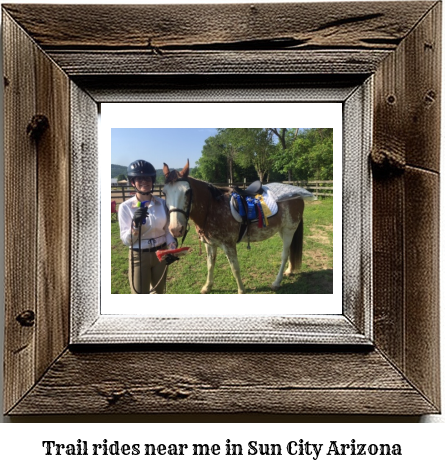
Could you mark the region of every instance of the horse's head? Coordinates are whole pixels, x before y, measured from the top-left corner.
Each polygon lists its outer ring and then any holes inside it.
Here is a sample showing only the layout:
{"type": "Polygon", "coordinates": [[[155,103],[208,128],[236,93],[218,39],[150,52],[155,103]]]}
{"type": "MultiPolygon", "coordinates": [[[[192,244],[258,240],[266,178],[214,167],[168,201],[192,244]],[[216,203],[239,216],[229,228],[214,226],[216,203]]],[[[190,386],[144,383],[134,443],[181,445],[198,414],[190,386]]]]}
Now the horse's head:
{"type": "Polygon", "coordinates": [[[188,181],[189,165],[188,159],[183,170],[179,172],[175,170],[170,171],[168,165],[164,163],[163,171],[165,178],[164,192],[166,197],[166,202],[170,215],[170,219],[169,230],[174,237],[180,237],[186,234],[191,206],[192,196],[190,185],[188,181]]]}

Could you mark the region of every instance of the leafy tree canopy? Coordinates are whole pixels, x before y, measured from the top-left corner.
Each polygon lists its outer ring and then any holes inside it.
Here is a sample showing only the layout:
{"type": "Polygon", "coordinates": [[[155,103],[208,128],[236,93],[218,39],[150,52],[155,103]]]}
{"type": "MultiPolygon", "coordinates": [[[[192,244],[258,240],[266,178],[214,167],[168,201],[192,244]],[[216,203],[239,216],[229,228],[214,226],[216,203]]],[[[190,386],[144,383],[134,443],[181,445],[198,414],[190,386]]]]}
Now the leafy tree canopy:
{"type": "Polygon", "coordinates": [[[241,181],[245,178],[250,181],[258,177],[262,182],[277,181],[282,181],[287,175],[294,180],[327,179],[333,179],[333,130],[329,128],[312,128],[308,129],[294,128],[219,128],[216,135],[206,139],[201,156],[192,172],[192,176],[212,182],[224,183],[229,179],[236,181],[241,181]]]}

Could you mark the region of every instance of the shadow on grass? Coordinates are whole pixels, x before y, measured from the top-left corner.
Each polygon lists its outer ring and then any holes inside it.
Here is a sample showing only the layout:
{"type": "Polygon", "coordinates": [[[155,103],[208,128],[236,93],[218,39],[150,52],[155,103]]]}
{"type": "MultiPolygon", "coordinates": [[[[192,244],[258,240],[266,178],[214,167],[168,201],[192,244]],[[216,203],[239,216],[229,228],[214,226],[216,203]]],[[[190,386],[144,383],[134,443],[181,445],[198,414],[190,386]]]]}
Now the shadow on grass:
{"type": "MultiPolygon", "coordinates": [[[[333,269],[321,270],[306,272],[302,272],[289,277],[284,277],[280,287],[276,292],[271,289],[272,279],[269,285],[257,286],[252,288],[245,281],[246,294],[333,294],[333,269]]],[[[218,289],[218,282],[216,281],[210,294],[237,294],[236,284],[233,281],[233,288],[218,289]]],[[[111,294],[119,294],[119,291],[113,290],[111,294]]],[[[199,295],[199,290],[195,293],[199,295]]],[[[203,285],[206,282],[203,279],[203,285]]],[[[167,294],[168,292],[168,286],[167,284],[167,294]]],[[[128,294],[131,294],[128,289],[128,294]]]]}
{"type": "MultiPolygon", "coordinates": [[[[250,288],[248,283],[244,282],[246,289],[246,294],[268,293],[273,294],[333,294],[333,270],[331,269],[306,272],[301,272],[289,277],[284,277],[280,287],[277,291],[273,291],[270,286],[272,282],[271,280],[270,285],[262,286],[258,286],[254,288],[250,288]]],[[[236,294],[236,284],[232,291],[218,289],[218,284],[216,281],[211,294],[236,294]]]]}
{"type": "Polygon", "coordinates": [[[333,294],[333,269],[328,269],[326,270],[320,270],[307,272],[303,272],[289,278],[284,278],[279,290],[275,293],[281,294],[285,293],[306,294],[333,294]]]}

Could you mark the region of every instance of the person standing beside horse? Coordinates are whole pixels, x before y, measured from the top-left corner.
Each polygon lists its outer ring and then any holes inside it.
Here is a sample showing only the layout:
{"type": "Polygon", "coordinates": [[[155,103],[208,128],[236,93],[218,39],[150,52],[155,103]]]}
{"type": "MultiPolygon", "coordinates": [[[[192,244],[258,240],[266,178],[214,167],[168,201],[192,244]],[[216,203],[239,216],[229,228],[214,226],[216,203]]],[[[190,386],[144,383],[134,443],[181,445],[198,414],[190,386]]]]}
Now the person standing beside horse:
{"type": "Polygon", "coordinates": [[[136,190],[136,195],[121,204],[118,211],[120,232],[120,237],[123,243],[130,248],[129,255],[129,280],[132,294],[165,293],[167,272],[167,265],[165,261],[160,262],[156,255],[156,251],[166,249],[177,249],[177,242],[168,229],[169,218],[165,200],[153,195],[153,188],[156,181],[156,171],[152,164],[144,160],[136,160],[128,166],[127,173],[128,180],[136,190]]]}

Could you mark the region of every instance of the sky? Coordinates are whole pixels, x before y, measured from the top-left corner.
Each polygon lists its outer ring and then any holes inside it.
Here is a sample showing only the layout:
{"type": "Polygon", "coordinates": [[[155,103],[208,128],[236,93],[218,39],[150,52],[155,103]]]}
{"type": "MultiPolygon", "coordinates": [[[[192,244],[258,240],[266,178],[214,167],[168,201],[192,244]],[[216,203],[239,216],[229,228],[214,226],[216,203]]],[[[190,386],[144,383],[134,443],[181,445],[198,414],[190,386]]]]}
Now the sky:
{"type": "Polygon", "coordinates": [[[217,133],[217,128],[206,128],[210,124],[219,128],[272,127],[337,127],[341,132],[342,116],[342,103],[302,102],[230,102],[226,103],[210,102],[172,102],[168,103],[156,102],[151,103],[129,102],[101,104],[100,127],[100,156],[104,167],[109,166],[111,153],[111,164],[126,166],[138,159],[149,161],[157,169],[161,169],[164,162],[171,168],[182,169],[189,158],[191,168],[195,167],[197,162],[201,157],[205,140],[217,133]]]}
{"type": "Polygon", "coordinates": [[[201,157],[201,153],[204,143],[207,138],[216,134],[216,128],[111,128],[111,163],[121,165],[127,166],[133,161],[139,159],[143,159],[153,164],[156,169],[162,169],[164,161],[171,168],[183,168],[188,158],[189,160],[191,169],[196,166],[196,161],[201,157]]]}

